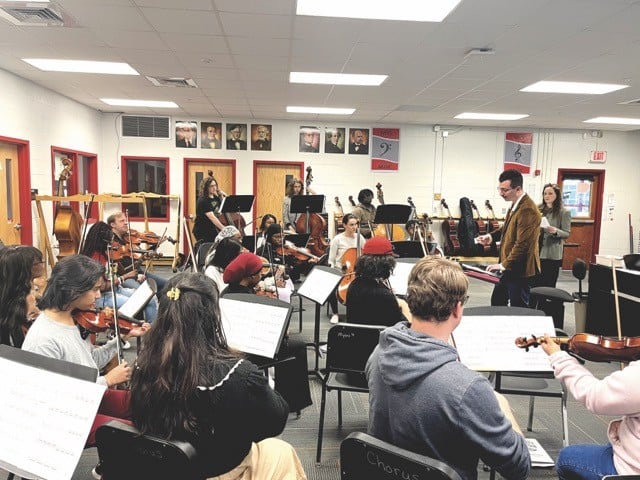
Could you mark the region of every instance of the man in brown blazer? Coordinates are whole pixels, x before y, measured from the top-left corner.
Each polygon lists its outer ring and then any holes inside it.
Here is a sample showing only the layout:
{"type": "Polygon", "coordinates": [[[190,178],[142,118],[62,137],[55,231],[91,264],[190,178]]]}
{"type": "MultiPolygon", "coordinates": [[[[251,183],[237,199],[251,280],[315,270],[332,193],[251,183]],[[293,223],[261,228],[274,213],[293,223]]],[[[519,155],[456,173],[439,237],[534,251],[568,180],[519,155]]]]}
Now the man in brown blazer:
{"type": "Polygon", "coordinates": [[[498,189],[500,195],[504,200],[512,202],[502,227],[489,234],[478,237],[478,241],[484,245],[490,245],[492,241],[501,240],[499,256],[500,263],[488,266],[486,271],[496,271],[503,272],[500,281],[494,288],[491,300],[491,305],[506,305],[522,307],[528,306],[531,280],[540,273],[540,265],[538,241],[540,232],[541,215],[535,203],[523,190],[523,177],[519,171],[511,169],[503,171],[499,178],[500,183],[498,189]]]}

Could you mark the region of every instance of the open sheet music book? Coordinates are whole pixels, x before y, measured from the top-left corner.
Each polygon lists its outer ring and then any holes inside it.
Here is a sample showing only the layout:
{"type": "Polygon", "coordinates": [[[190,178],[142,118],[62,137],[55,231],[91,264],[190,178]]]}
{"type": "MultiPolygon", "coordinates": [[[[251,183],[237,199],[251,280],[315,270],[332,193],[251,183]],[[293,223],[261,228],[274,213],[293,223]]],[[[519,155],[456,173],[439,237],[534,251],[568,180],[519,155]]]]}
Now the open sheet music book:
{"type": "Polygon", "coordinates": [[[392,274],[389,279],[391,287],[395,295],[403,297],[406,296],[409,275],[419,258],[406,258],[404,259],[398,259],[398,260],[392,274]]]}
{"type": "Polygon", "coordinates": [[[146,306],[156,293],[157,288],[154,279],[146,279],[139,287],[135,289],[133,293],[122,306],[118,307],[118,314],[126,319],[135,321],[134,317],[146,306]]]}
{"type": "Polygon", "coordinates": [[[340,271],[334,268],[315,265],[306,277],[303,284],[298,288],[298,294],[315,302],[320,305],[324,304],[342,279],[342,275],[340,271]]]}
{"type": "Polygon", "coordinates": [[[13,349],[17,355],[5,355],[0,351],[0,377],[4,380],[0,392],[0,468],[30,479],[65,480],[72,478],[106,387],[91,381],[82,380],[56,372],[74,372],[65,362],[39,355],[42,359],[34,361],[34,353],[13,349]],[[46,362],[55,366],[52,370],[47,369],[46,362]],[[21,357],[20,353],[30,354],[21,357]]]}
{"type": "Polygon", "coordinates": [[[288,327],[292,309],[291,305],[280,300],[262,297],[252,294],[233,294],[220,298],[221,322],[229,347],[247,353],[269,358],[274,358],[279,348],[288,327]]]}
{"type": "Polygon", "coordinates": [[[552,317],[532,316],[464,316],[452,335],[461,362],[471,369],[478,371],[537,371],[552,372],[548,357],[541,348],[529,348],[528,352],[524,349],[517,347],[514,340],[519,337],[542,336],[545,332],[555,336],[555,330],[552,317]]]}
{"type": "Polygon", "coordinates": [[[532,467],[551,467],[555,465],[555,463],[552,459],[537,440],[532,438],[525,438],[526,443],[530,453],[532,467]]]}

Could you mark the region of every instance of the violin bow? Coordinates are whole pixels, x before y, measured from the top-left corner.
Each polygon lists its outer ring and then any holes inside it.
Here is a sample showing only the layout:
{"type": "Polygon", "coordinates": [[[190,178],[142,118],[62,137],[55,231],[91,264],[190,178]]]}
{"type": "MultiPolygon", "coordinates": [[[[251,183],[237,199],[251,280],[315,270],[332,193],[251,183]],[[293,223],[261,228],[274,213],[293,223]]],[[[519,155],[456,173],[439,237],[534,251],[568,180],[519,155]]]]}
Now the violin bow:
{"type": "MultiPolygon", "coordinates": [[[[616,319],[618,338],[619,340],[622,339],[621,322],[621,318],[619,302],[619,295],[617,281],[616,267],[615,262],[615,258],[612,258],[611,261],[612,274],[613,278],[614,300],[616,315],[616,319]]],[[[620,366],[621,371],[624,367],[624,364],[621,361],[620,366]]]]}
{"type": "Polygon", "coordinates": [[[87,232],[88,222],[88,217],[90,209],[94,201],[95,194],[91,192],[90,196],[90,200],[86,205],[85,203],[84,216],[83,229],[80,242],[79,244],[77,253],[79,253],[83,250],[87,232]]]}

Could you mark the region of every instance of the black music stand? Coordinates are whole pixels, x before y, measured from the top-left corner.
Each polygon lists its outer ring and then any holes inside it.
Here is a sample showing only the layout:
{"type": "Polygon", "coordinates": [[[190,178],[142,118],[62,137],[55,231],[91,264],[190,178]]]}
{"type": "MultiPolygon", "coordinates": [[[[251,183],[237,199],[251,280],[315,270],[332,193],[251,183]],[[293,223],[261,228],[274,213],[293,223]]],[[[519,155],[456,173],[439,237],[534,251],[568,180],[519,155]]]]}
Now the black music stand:
{"type": "Polygon", "coordinates": [[[231,195],[224,198],[220,209],[220,213],[237,213],[248,212],[252,209],[255,198],[255,195],[231,195]]]}
{"type": "Polygon", "coordinates": [[[376,209],[376,213],[374,221],[375,224],[400,224],[403,226],[407,223],[412,213],[412,209],[409,205],[401,204],[385,204],[383,205],[379,205],[376,209]]]}
{"type": "MultiPolygon", "coordinates": [[[[401,258],[421,258],[425,256],[420,241],[393,241],[392,244],[394,248],[394,252],[401,258]]],[[[437,242],[431,242],[425,241],[424,243],[427,255],[434,255],[436,252],[437,242]]]]}
{"type": "Polygon", "coordinates": [[[254,236],[252,235],[244,235],[241,241],[242,245],[246,250],[250,252],[255,253],[256,249],[256,240],[254,236]]]}
{"type": "Polygon", "coordinates": [[[291,198],[290,212],[296,214],[307,214],[305,230],[308,234],[309,230],[309,214],[314,213],[320,213],[324,210],[325,196],[323,195],[296,195],[291,198]]]}

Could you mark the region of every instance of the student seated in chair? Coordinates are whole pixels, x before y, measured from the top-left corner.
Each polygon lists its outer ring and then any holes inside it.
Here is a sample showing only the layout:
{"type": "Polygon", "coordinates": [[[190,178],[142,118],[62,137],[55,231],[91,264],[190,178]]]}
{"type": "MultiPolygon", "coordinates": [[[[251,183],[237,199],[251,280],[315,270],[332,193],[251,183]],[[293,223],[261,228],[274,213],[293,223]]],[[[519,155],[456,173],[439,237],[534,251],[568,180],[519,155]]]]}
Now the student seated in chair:
{"type": "Polygon", "coordinates": [[[457,351],[448,341],[451,334],[461,321],[468,288],[468,280],[459,265],[439,257],[426,257],[418,262],[411,271],[408,282],[407,301],[411,315],[410,322],[399,323],[381,332],[379,343],[367,363],[366,371],[370,392],[369,433],[382,440],[411,451],[441,460],[456,470],[463,479],[476,479],[479,459],[499,472],[503,477],[513,480],[526,479],[530,470],[530,456],[524,439],[505,398],[493,391],[493,387],[485,377],[466,368],[458,359],[457,351]]]}
{"type": "Polygon", "coordinates": [[[556,377],[563,382],[573,397],[590,411],[599,415],[623,415],[610,423],[608,429],[609,443],[602,445],[571,445],[561,450],[556,463],[557,474],[561,480],[598,479],[608,475],[640,475],[640,360],[632,361],[622,370],[616,371],[601,380],[597,378],[568,353],[560,350],[560,346],[546,335],[541,345],[548,355],[556,377]]]}
{"type": "Polygon", "coordinates": [[[199,469],[206,478],[222,475],[225,480],[278,479],[307,479],[293,447],[281,440],[273,438],[281,433],[285,426],[289,409],[285,400],[268,386],[267,379],[256,366],[228,348],[221,324],[217,290],[213,281],[201,273],[184,273],[172,277],[160,299],[159,314],[136,363],[131,386],[131,409],[134,424],[141,432],[173,440],[187,441],[193,445],[198,453],[199,469]]]}

